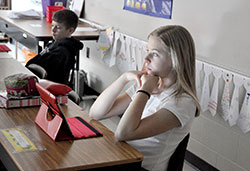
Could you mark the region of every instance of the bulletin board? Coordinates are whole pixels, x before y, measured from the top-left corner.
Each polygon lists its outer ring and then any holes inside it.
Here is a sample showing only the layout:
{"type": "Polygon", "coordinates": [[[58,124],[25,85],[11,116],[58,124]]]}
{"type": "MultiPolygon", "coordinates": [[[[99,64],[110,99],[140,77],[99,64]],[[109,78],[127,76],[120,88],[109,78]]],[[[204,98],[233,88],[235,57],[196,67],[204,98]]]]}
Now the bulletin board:
{"type": "Polygon", "coordinates": [[[173,0],[134,0],[124,0],[124,5],[123,9],[146,15],[150,15],[151,16],[164,18],[171,19],[172,12],[173,0]]]}

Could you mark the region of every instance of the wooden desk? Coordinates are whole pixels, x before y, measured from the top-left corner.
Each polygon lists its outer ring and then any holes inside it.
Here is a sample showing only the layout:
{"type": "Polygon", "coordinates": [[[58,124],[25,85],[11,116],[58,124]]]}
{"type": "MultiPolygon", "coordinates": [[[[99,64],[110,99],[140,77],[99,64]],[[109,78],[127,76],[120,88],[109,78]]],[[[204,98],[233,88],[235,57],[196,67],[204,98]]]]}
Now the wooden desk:
{"type": "MultiPolygon", "coordinates": [[[[66,117],[80,116],[89,122],[103,133],[103,137],[99,137],[83,139],[71,141],[65,141],[55,142],[46,135],[34,122],[35,117],[38,111],[39,107],[8,109],[0,108],[0,129],[22,127],[28,130],[30,136],[32,136],[33,141],[39,142],[38,143],[47,150],[24,152],[14,153],[10,150],[12,149],[10,144],[2,139],[3,135],[0,138],[0,158],[6,167],[10,170],[23,170],[27,171],[50,170],[115,170],[140,170],[140,167],[143,156],[129,145],[123,142],[117,142],[114,137],[113,133],[99,122],[94,120],[90,120],[87,114],[83,112],[79,107],[70,101],[67,105],[63,105],[62,107],[66,117]]],[[[0,89],[4,89],[2,78],[10,74],[9,68],[15,65],[13,73],[20,72],[25,72],[29,73],[29,71],[14,59],[6,58],[2,58],[0,61],[1,70],[0,75],[0,89]]]]}
{"type": "MultiPolygon", "coordinates": [[[[7,54],[5,54],[5,58],[0,57],[0,67],[1,65],[0,72],[0,81],[4,81],[2,80],[7,76],[14,74],[20,73],[33,74],[33,73],[26,68],[19,62],[17,61],[7,54]]],[[[1,57],[1,53],[0,55],[1,57]]]]}

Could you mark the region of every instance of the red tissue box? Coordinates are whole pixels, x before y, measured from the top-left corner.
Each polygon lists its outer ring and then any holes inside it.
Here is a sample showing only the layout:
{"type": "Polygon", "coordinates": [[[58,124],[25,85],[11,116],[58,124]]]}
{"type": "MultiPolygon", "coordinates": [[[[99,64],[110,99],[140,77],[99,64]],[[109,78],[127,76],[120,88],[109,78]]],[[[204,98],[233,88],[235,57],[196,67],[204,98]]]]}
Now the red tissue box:
{"type": "Polygon", "coordinates": [[[62,6],[66,7],[67,5],[67,0],[42,0],[42,5],[43,15],[46,16],[47,6],[62,6]]]}
{"type": "Polygon", "coordinates": [[[46,14],[46,18],[47,22],[51,23],[52,21],[52,17],[54,12],[65,9],[67,9],[63,6],[47,6],[46,14]]]}

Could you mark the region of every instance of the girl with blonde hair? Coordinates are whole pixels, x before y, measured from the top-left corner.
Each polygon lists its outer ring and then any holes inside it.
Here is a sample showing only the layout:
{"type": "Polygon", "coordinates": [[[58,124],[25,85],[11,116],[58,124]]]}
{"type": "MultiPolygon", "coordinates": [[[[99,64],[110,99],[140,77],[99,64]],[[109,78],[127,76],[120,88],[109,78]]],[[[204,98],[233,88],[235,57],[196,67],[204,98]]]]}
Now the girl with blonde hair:
{"type": "Polygon", "coordinates": [[[171,26],[163,26],[153,31],[148,37],[147,50],[147,54],[145,58],[145,66],[143,71],[130,71],[124,73],[106,89],[105,89],[93,104],[89,112],[90,117],[97,120],[117,115],[123,114],[114,135],[118,140],[127,142],[139,151],[144,155],[144,159],[142,163],[143,168],[149,170],[166,170],[168,166],[168,162],[170,157],[174,152],[178,145],[189,132],[194,118],[199,115],[200,110],[200,106],[196,96],[195,75],[195,49],[194,42],[190,34],[184,27],[175,25],[171,26]],[[131,81],[136,81],[136,83],[128,89],[125,93],[121,93],[126,84],[131,81]]]}

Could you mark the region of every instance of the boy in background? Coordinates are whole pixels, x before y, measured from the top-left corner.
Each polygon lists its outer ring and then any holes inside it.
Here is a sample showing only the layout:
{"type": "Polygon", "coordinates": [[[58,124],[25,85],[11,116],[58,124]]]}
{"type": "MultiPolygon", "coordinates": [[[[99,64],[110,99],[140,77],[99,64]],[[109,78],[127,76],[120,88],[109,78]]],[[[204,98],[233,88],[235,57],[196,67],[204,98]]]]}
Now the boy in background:
{"type": "Polygon", "coordinates": [[[44,68],[47,73],[46,79],[59,83],[70,85],[68,81],[70,70],[74,68],[76,54],[83,48],[83,44],[78,40],[72,37],[71,36],[75,30],[78,24],[78,17],[73,11],[66,9],[59,11],[55,12],[52,19],[52,25],[51,29],[53,41],[49,42],[43,51],[32,59],[27,62],[26,67],[29,68],[29,65],[34,64],[38,65],[44,68]]]}

